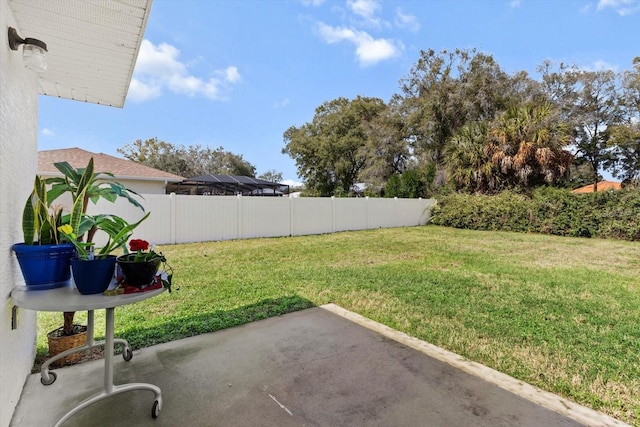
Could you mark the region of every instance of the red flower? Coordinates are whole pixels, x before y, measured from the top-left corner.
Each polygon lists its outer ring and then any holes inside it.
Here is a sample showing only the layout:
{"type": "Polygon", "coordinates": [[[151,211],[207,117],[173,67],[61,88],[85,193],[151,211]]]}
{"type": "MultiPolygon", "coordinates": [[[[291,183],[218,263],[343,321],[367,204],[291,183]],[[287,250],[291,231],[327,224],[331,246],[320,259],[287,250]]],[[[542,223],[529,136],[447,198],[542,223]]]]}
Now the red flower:
{"type": "Polygon", "coordinates": [[[131,252],[142,250],[148,250],[149,248],[149,242],[146,241],[141,239],[132,239],[129,244],[131,252]]]}

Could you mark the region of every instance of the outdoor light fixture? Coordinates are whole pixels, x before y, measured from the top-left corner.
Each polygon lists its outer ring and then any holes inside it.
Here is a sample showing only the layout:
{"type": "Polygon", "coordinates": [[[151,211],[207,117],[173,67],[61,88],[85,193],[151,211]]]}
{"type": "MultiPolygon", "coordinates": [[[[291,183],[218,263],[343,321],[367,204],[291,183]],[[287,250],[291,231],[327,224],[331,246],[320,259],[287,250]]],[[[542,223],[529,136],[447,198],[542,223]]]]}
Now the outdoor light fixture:
{"type": "Polygon", "coordinates": [[[44,72],[47,68],[46,57],[47,47],[45,43],[40,40],[33,38],[28,38],[22,39],[18,34],[15,28],[9,26],[8,33],[8,38],[10,49],[16,51],[21,44],[23,45],[23,59],[25,67],[37,72],[44,72]]]}

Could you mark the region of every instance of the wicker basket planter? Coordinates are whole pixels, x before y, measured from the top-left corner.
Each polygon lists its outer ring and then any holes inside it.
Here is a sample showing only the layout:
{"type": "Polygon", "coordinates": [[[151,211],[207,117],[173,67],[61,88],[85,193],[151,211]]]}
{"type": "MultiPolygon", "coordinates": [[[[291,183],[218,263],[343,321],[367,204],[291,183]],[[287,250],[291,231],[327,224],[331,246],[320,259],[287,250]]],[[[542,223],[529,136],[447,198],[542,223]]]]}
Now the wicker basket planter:
{"type": "MultiPolygon", "coordinates": [[[[48,357],[50,358],[69,349],[81,346],[86,343],[87,333],[87,326],[79,325],[74,325],[74,335],[63,335],[63,326],[47,334],[49,349],[49,353],[48,357]]],[[[82,359],[84,355],[83,352],[77,352],[61,359],[51,364],[51,367],[55,368],[79,363],[82,359]]]]}

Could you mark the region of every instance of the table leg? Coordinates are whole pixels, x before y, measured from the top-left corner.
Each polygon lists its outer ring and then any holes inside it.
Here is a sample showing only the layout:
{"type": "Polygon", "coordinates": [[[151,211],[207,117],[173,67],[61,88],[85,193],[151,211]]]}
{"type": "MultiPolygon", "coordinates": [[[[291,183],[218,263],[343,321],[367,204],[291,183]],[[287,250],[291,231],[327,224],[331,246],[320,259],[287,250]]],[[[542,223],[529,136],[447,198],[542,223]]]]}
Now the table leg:
{"type": "Polygon", "coordinates": [[[106,311],[105,351],[105,360],[104,383],[104,391],[110,394],[113,390],[113,363],[114,341],[114,308],[107,308],[106,311]]]}
{"type": "Polygon", "coordinates": [[[145,383],[133,383],[118,385],[113,385],[113,364],[114,342],[114,308],[106,308],[105,353],[104,387],[103,391],[86,399],[77,406],[68,412],[56,423],[55,427],[62,425],[68,419],[81,410],[91,405],[96,402],[115,394],[136,390],[147,390],[152,391],[155,395],[155,400],[152,409],[152,417],[156,419],[162,407],[162,398],[160,388],[154,385],[145,383]]]}
{"type": "MultiPolygon", "coordinates": [[[[57,377],[56,372],[50,372],[49,368],[52,363],[67,356],[78,352],[100,347],[106,344],[104,340],[99,341],[95,341],[94,322],[94,311],[89,309],[87,317],[87,337],[85,343],[81,346],[67,350],[45,361],[41,367],[41,383],[44,385],[50,385],[54,383],[57,377]]],[[[125,361],[130,361],[133,356],[127,341],[123,339],[113,339],[114,346],[118,344],[123,346],[123,352],[122,354],[125,361]]]]}
{"type": "Polygon", "coordinates": [[[87,335],[85,343],[81,346],[72,348],[58,354],[45,361],[41,367],[41,383],[44,385],[50,385],[55,381],[56,377],[55,373],[49,373],[49,366],[53,363],[65,357],[78,352],[91,349],[102,345],[102,342],[94,342],[94,311],[89,309],[87,316],[87,335]]]}

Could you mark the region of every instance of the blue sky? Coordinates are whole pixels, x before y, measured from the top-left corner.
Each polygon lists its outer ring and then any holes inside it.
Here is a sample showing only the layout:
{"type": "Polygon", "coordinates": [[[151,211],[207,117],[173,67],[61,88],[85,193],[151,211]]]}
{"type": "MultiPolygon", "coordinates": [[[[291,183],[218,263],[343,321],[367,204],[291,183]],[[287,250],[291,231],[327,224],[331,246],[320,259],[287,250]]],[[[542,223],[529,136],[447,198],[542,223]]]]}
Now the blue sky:
{"type": "Polygon", "coordinates": [[[158,138],[174,144],[219,147],[241,155],[256,167],[258,175],[270,169],[282,172],[285,180],[298,181],[294,160],[282,154],[284,130],[312,120],[316,106],[338,97],[354,98],[359,95],[380,98],[387,102],[394,93],[400,93],[399,83],[419,57],[420,50],[470,48],[492,55],[507,73],[526,70],[537,79],[536,67],[546,59],[591,69],[610,68],[618,71],[630,69],[633,58],[639,55],[640,0],[546,0],[394,1],[360,0],[154,0],[126,104],[121,109],[41,96],[39,116],[39,150],[75,147],[122,157],[115,150],[137,139],[158,138]]]}

